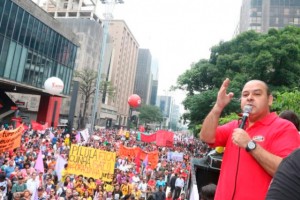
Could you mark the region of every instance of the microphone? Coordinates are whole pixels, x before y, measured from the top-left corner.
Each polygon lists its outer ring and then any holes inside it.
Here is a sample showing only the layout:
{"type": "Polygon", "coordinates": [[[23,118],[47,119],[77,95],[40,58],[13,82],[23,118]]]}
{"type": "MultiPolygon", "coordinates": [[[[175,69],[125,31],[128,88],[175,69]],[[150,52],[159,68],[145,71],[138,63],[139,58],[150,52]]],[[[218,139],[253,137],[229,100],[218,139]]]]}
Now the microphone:
{"type": "Polygon", "coordinates": [[[248,105],[245,105],[243,109],[242,120],[241,124],[239,125],[239,129],[240,128],[244,129],[245,128],[245,124],[247,119],[249,116],[249,114],[252,110],[252,106],[248,105]]]}

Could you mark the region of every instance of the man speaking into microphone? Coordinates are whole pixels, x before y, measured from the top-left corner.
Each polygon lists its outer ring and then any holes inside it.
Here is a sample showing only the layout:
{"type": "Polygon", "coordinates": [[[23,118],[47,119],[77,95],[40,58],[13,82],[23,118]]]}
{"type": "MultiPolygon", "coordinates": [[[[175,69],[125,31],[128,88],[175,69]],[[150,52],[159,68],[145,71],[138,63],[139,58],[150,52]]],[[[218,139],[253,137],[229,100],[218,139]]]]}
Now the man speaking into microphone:
{"type": "Polygon", "coordinates": [[[223,110],[230,102],[234,95],[232,92],[226,93],[231,80],[226,79],[219,90],[216,103],[210,112],[204,120],[200,134],[200,139],[208,144],[212,147],[221,146],[226,147],[223,158],[220,175],[215,196],[215,200],[261,200],[265,199],[270,182],[282,159],[298,147],[300,143],[298,131],[292,123],[286,120],[279,118],[276,113],[269,112],[273,101],[273,97],[266,83],[259,80],[251,80],[245,84],[241,94],[241,108],[243,111],[243,120],[235,120],[219,127],[218,124],[219,118],[223,110]]]}

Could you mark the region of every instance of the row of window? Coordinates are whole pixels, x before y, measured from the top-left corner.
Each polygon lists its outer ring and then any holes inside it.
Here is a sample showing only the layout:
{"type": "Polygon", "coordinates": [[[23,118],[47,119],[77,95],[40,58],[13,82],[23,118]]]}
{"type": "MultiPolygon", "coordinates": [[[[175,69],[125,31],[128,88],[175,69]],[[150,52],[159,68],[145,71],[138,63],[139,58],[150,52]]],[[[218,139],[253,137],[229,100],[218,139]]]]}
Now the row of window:
{"type": "Polygon", "coordinates": [[[59,77],[63,81],[65,85],[63,93],[68,94],[70,89],[70,85],[74,68],[77,48],[73,43],[34,17],[10,0],[1,0],[0,3],[0,76],[5,78],[30,85],[36,87],[43,88],[44,81],[49,77],[54,76],[59,77]]]}
{"type": "Polygon", "coordinates": [[[23,9],[14,3],[9,0],[0,0],[0,33],[9,38],[26,47],[30,50],[34,51],[44,56],[52,59],[59,63],[73,68],[76,54],[76,46],[71,42],[55,31],[31,15],[23,9]]]}
{"type": "Polygon", "coordinates": [[[300,1],[298,0],[271,0],[270,3],[272,6],[287,6],[285,7],[289,6],[293,7],[294,6],[300,6],[300,1]]]}

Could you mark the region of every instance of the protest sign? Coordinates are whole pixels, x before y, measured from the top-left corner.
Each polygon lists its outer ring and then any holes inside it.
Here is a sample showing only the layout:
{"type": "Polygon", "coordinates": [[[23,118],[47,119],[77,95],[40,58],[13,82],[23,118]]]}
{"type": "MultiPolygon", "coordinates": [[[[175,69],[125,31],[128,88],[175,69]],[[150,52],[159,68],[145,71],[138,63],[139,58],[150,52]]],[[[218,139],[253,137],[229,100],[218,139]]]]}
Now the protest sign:
{"type": "Polygon", "coordinates": [[[23,125],[22,125],[17,128],[13,130],[4,130],[0,131],[0,152],[6,152],[10,150],[12,150],[16,148],[20,147],[21,141],[21,137],[24,129],[23,125]]]}
{"type": "Polygon", "coordinates": [[[183,153],[173,152],[168,152],[167,156],[167,160],[179,161],[183,161],[183,153]]]}
{"type": "Polygon", "coordinates": [[[82,175],[86,177],[91,177],[95,179],[100,179],[103,181],[112,181],[114,171],[116,156],[116,152],[109,152],[89,147],[80,146],[76,145],[71,145],[68,162],[68,167],[67,169],[68,173],[79,175],[82,175]]]}

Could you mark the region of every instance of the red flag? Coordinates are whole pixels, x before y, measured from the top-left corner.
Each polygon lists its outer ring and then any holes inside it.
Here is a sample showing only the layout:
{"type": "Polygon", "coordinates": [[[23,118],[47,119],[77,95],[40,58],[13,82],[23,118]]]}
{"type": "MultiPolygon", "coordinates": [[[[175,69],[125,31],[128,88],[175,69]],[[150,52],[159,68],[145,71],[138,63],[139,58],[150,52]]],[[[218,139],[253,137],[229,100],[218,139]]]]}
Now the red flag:
{"type": "Polygon", "coordinates": [[[20,126],[21,125],[21,121],[18,121],[17,119],[16,124],[16,128],[20,126]]]}
{"type": "Polygon", "coordinates": [[[48,128],[49,126],[48,127],[48,122],[46,122],[43,126],[42,124],[43,130],[44,130],[48,128]]]}
{"type": "Polygon", "coordinates": [[[28,130],[30,128],[24,124],[23,123],[24,130],[28,130]]]}
{"type": "Polygon", "coordinates": [[[157,137],[156,138],[156,145],[159,146],[169,147],[173,147],[174,139],[174,134],[175,133],[164,130],[160,130],[156,132],[157,137]]]}
{"type": "Polygon", "coordinates": [[[40,124],[33,120],[31,120],[32,129],[35,130],[41,130],[39,131],[44,130],[45,130],[44,126],[41,124],[40,124]]]}
{"type": "Polygon", "coordinates": [[[136,173],[137,171],[139,174],[140,170],[140,164],[141,166],[140,160],[140,156],[141,152],[140,154],[140,149],[139,149],[137,154],[135,158],[136,169],[136,173]]]}
{"type": "Polygon", "coordinates": [[[141,132],[145,132],[145,129],[143,125],[140,125],[139,128],[140,133],[141,132]]]}
{"type": "Polygon", "coordinates": [[[156,133],[149,135],[148,135],[141,133],[141,141],[144,142],[154,142],[156,139],[156,133]]]}

